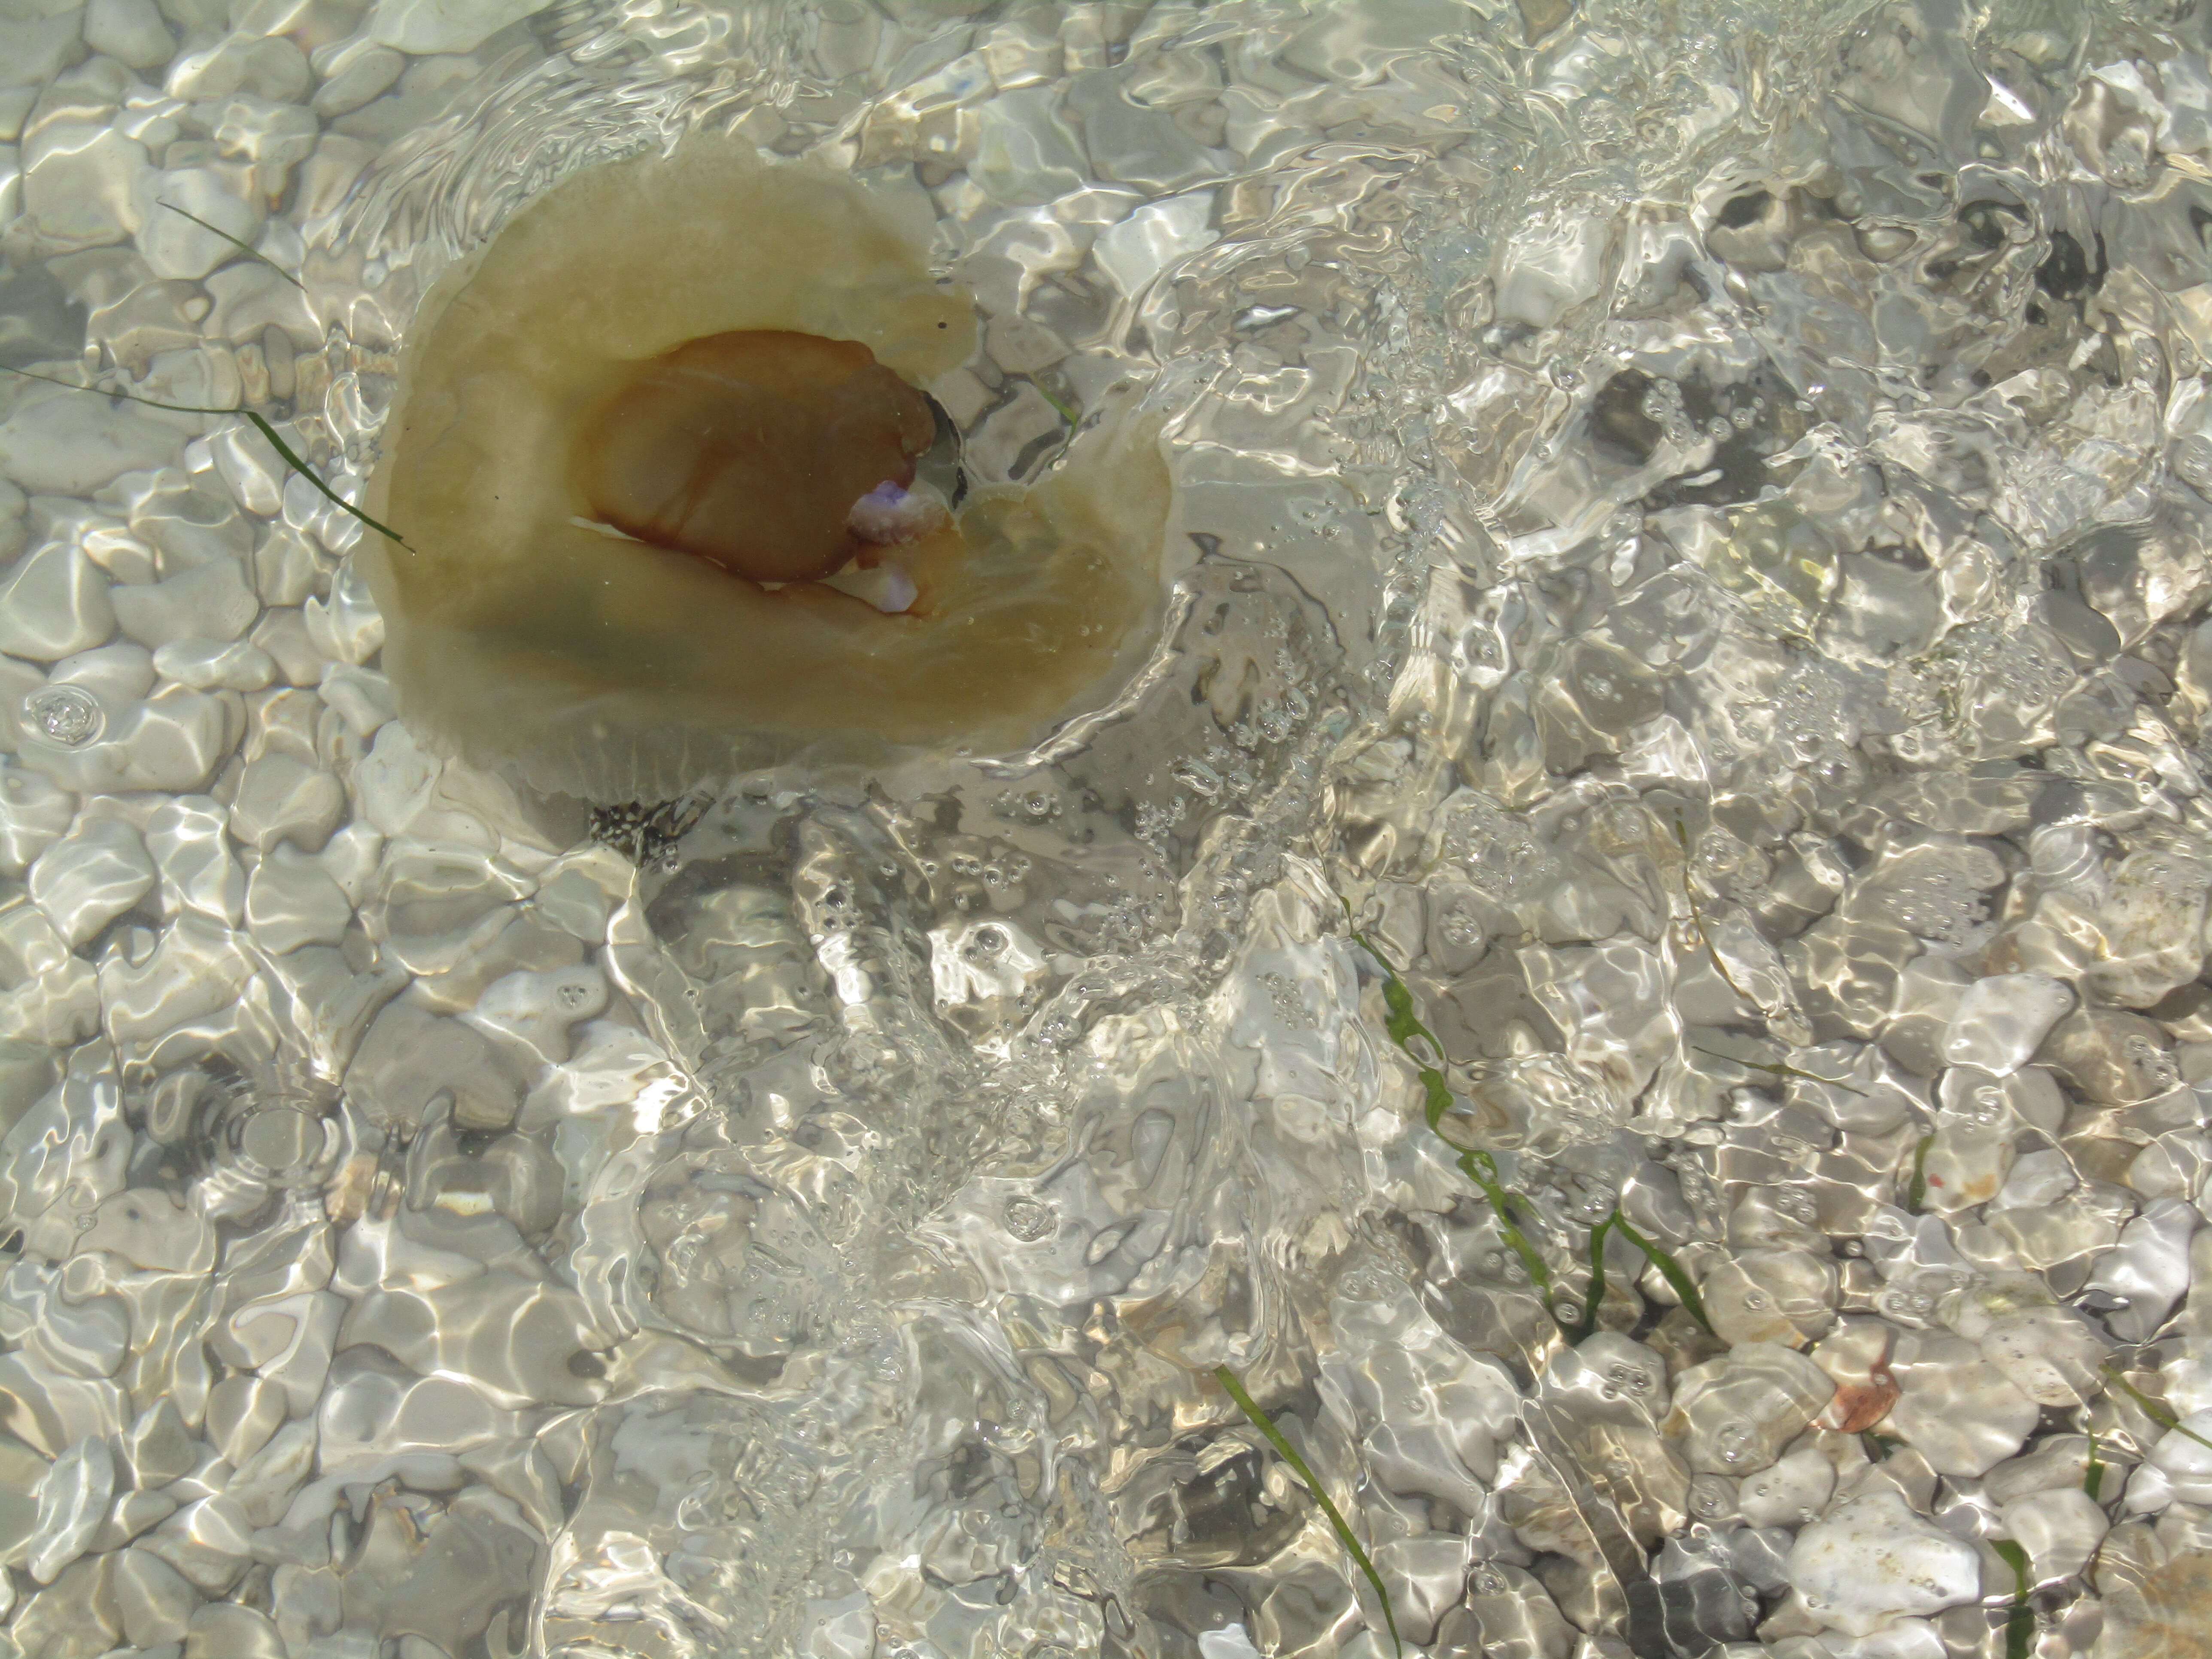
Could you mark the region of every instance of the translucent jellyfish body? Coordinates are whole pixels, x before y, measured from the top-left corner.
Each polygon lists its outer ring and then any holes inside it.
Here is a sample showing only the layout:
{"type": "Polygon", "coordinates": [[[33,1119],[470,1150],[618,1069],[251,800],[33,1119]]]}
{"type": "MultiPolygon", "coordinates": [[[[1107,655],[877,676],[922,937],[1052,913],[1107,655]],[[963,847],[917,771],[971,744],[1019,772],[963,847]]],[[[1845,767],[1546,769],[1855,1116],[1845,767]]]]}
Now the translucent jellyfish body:
{"type": "Polygon", "coordinates": [[[738,144],[704,139],[574,174],[531,204],[433,290],[410,337],[369,510],[406,538],[368,550],[368,577],[388,623],[385,658],[405,719],[428,744],[548,792],[605,801],[666,798],[711,777],[801,753],[866,764],[915,750],[1017,750],[1109,694],[1143,657],[1159,613],[1170,483],[1154,421],[1108,417],[1034,488],[975,490],[955,511],[915,477],[937,425],[921,388],[970,356],[976,331],[967,296],[930,274],[927,199],[811,166],[767,164],[738,144]]]}

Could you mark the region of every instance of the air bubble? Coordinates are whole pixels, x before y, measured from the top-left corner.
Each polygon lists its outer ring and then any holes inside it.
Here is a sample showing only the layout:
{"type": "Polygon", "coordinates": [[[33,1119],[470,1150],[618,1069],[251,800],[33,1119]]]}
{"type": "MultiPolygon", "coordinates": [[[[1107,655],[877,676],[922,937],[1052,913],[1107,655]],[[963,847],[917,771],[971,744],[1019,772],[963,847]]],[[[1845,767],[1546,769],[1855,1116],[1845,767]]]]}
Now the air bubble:
{"type": "Polygon", "coordinates": [[[2199,494],[2212,496],[2212,437],[2192,435],[2183,439],[2174,446],[2172,464],[2174,473],[2199,494]]]}
{"type": "Polygon", "coordinates": [[[100,738],[105,728],[106,714],[99,702],[88,692],[74,684],[45,688],[25,699],[24,710],[33,733],[54,745],[68,749],[83,748],[100,738]]]}

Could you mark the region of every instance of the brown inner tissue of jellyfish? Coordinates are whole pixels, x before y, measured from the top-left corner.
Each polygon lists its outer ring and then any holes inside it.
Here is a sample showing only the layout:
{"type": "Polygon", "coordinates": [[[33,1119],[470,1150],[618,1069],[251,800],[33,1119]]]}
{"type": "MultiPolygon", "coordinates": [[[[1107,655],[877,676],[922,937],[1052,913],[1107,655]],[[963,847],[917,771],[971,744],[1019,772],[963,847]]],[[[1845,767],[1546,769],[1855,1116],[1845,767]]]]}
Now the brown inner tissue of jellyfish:
{"type": "Polygon", "coordinates": [[[903,491],[934,434],[934,418],[925,395],[877,361],[866,345],[788,331],[750,330],[708,335],[636,366],[584,424],[576,440],[576,476],[593,517],[640,541],[696,556],[733,574],[761,584],[817,581],[855,561],[873,564],[875,545],[849,522],[857,501],[887,485],[903,491]]]}

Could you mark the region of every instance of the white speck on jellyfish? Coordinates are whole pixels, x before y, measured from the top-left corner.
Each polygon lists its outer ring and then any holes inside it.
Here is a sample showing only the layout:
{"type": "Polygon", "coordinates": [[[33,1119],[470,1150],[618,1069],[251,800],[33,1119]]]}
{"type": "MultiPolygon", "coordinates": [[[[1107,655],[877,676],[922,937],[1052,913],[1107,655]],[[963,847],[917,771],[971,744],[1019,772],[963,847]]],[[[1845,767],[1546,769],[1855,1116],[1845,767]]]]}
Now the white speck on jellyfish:
{"type": "Polygon", "coordinates": [[[883,566],[884,576],[881,587],[873,601],[878,610],[886,614],[902,614],[908,609],[918,596],[918,589],[910,574],[896,565],[883,566]]]}
{"type": "Polygon", "coordinates": [[[919,482],[908,488],[887,479],[856,501],[848,514],[847,527],[858,538],[874,545],[889,545],[915,540],[936,530],[950,515],[942,497],[929,485],[919,482]]]}

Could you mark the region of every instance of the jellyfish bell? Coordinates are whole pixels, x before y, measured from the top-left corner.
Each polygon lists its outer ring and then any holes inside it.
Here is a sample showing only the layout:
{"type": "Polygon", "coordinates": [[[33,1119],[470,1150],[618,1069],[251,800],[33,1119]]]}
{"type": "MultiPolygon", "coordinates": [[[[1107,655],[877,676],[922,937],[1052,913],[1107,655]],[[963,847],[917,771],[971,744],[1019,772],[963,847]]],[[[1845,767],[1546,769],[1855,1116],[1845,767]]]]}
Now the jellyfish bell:
{"type": "Polygon", "coordinates": [[[1164,606],[1163,555],[1172,495],[1157,419],[1115,403],[1037,485],[972,491],[954,507],[928,476],[941,425],[923,389],[971,356],[977,331],[969,297],[930,271],[931,207],[917,186],[873,187],[823,167],[766,161],[736,141],[706,138],[574,173],[544,193],[434,287],[410,336],[368,509],[405,541],[363,543],[361,557],[386,622],[385,659],[404,719],[426,746],[509,776],[535,792],[600,803],[668,798],[728,774],[791,759],[874,767],[935,751],[1018,751],[1111,695],[1147,654],[1164,606]]]}

